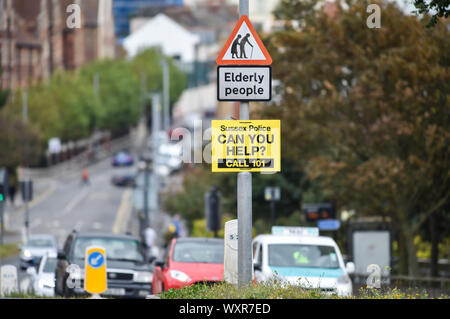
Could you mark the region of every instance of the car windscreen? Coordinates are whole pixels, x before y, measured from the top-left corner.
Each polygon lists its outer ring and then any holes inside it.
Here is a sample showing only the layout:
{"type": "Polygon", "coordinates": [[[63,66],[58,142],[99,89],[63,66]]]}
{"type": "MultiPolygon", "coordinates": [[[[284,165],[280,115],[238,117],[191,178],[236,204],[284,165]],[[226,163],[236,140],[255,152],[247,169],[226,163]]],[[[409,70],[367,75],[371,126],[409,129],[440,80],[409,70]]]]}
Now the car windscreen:
{"type": "Polygon", "coordinates": [[[73,258],[78,259],[84,259],[85,257],[86,248],[90,246],[97,246],[101,247],[105,249],[107,259],[113,260],[128,261],[143,262],[144,258],[142,253],[139,248],[139,243],[137,240],[127,239],[107,238],[89,237],[81,237],[76,239],[75,246],[74,244],[73,258]]]}
{"type": "Polygon", "coordinates": [[[32,238],[28,240],[26,246],[31,247],[39,247],[41,248],[54,247],[54,243],[51,239],[45,238],[32,238]]]}
{"type": "Polygon", "coordinates": [[[198,263],[223,263],[224,247],[223,242],[177,242],[175,245],[173,254],[172,258],[175,262],[198,263]]]}
{"type": "Polygon", "coordinates": [[[315,245],[293,244],[268,244],[268,250],[269,266],[282,267],[301,267],[324,268],[339,268],[339,264],[336,252],[334,246],[315,245]]]}
{"type": "Polygon", "coordinates": [[[43,266],[42,272],[47,273],[54,273],[56,268],[57,260],[58,259],[51,257],[53,258],[47,258],[45,263],[43,266]]]}

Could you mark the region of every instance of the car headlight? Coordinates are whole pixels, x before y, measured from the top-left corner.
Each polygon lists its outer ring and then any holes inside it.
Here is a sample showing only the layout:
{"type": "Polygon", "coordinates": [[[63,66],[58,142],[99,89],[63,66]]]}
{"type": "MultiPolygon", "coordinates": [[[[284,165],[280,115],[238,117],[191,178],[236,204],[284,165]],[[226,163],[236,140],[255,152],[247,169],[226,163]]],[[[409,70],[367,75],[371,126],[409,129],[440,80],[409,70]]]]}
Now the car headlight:
{"type": "Polygon", "coordinates": [[[28,250],[24,250],[23,255],[25,256],[23,257],[30,258],[32,256],[31,252],[28,250]]]}
{"type": "Polygon", "coordinates": [[[48,280],[40,279],[38,282],[39,287],[42,288],[54,288],[55,286],[55,285],[54,281],[50,280],[48,280]]]}
{"type": "Polygon", "coordinates": [[[144,283],[148,283],[152,282],[153,276],[154,275],[150,272],[136,272],[134,276],[134,281],[137,282],[144,283]]]}
{"type": "Polygon", "coordinates": [[[339,284],[350,284],[351,282],[351,281],[348,275],[346,274],[345,274],[338,277],[337,282],[339,284]]]}
{"type": "Polygon", "coordinates": [[[186,283],[192,280],[191,279],[187,274],[186,274],[180,271],[176,270],[170,270],[169,272],[171,277],[179,281],[186,282],[186,283]]]}

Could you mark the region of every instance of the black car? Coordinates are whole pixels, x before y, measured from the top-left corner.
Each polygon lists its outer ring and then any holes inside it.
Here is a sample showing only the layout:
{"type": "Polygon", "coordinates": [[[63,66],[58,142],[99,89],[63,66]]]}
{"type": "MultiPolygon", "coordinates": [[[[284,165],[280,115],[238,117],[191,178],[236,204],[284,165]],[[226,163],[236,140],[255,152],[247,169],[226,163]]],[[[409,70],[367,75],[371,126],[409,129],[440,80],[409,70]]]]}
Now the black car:
{"type": "Polygon", "coordinates": [[[127,187],[134,187],[136,183],[136,176],[132,174],[125,174],[123,175],[115,175],[113,176],[111,181],[114,185],[118,186],[127,187]]]}
{"type": "Polygon", "coordinates": [[[99,246],[105,249],[106,254],[107,288],[106,292],[100,295],[105,296],[136,298],[143,298],[151,293],[152,289],[151,284],[154,270],[145,256],[142,246],[138,238],[128,235],[107,234],[99,233],[79,233],[74,231],[67,237],[62,251],[58,252],[58,261],[55,273],[56,280],[55,289],[55,295],[66,297],[88,295],[84,289],[84,274],[85,252],[87,247],[92,246],[99,246]]]}

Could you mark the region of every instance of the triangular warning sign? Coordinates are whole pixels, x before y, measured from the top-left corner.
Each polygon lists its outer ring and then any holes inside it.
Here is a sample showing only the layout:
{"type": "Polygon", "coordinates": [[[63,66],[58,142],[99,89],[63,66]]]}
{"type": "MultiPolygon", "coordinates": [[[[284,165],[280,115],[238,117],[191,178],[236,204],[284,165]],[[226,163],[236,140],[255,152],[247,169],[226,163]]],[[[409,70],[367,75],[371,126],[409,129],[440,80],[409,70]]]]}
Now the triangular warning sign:
{"type": "Polygon", "coordinates": [[[217,65],[272,65],[272,59],[251,23],[246,15],[242,15],[232,32],[221,52],[216,60],[217,65]]]}

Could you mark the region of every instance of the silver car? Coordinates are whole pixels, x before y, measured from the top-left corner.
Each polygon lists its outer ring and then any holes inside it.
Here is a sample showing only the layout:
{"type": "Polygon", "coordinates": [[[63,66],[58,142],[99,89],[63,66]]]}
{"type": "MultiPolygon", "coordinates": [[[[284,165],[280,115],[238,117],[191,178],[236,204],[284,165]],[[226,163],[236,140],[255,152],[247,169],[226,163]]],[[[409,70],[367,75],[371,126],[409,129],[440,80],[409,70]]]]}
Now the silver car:
{"type": "Polygon", "coordinates": [[[22,246],[20,256],[20,269],[24,270],[33,265],[36,259],[40,258],[47,254],[52,255],[57,255],[57,242],[54,236],[50,235],[42,234],[40,235],[30,235],[28,240],[24,246],[22,246]]]}
{"type": "Polygon", "coordinates": [[[33,285],[33,290],[36,295],[41,296],[54,297],[55,277],[55,272],[57,261],[57,255],[53,254],[46,254],[41,260],[38,269],[31,267],[27,268],[27,273],[32,277],[33,285]]]}

